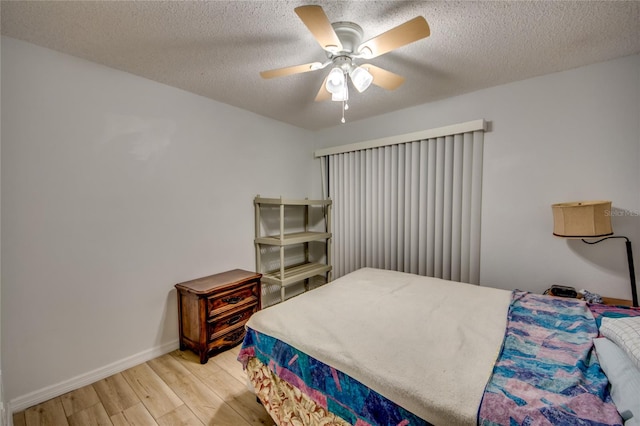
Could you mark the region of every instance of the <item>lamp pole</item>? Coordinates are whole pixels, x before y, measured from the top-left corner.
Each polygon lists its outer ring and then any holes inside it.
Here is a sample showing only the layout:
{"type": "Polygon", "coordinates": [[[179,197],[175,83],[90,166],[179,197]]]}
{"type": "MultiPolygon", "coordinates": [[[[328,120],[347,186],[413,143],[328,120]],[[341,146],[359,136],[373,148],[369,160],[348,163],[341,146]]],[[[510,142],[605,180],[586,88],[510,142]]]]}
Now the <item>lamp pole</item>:
{"type": "Polygon", "coordinates": [[[632,303],[634,307],[638,307],[638,299],[636,283],[633,255],[631,241],[627,237],[623,236],[609,236],[593,242],[590,242],[583,239],[581,240],[588,244],[596,244],[605,240],[613,238],[624,238],[626,247],[628,265],[630,280],[632,295],[632,303]]]}

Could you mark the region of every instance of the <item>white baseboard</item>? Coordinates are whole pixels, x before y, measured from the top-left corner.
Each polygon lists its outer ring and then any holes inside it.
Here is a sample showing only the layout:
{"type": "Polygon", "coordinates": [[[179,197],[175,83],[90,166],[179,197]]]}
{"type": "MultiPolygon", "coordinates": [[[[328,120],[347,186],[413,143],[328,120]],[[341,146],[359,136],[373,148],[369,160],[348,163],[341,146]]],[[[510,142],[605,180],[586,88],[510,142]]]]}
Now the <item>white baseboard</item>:
{"type": "Polygon", "coordinates": [[[179,348],[179,340],[175,340],[147,350],[146,350],[123,359],[64,381],[27,394],[13,399],[8,403],[7,412],[9,420],[9,425],[12,425],[12,414],[53,398],[103,379],[112,375],[160,356],[179,348]]]}
{"type": "Polygon", "coordinates": [[[9,421],[7,415],[7,411],[5,405],[3,389],[2,373],[0,370],[0,424],[1,426],[5,426],[9,425],[9,421]]]}

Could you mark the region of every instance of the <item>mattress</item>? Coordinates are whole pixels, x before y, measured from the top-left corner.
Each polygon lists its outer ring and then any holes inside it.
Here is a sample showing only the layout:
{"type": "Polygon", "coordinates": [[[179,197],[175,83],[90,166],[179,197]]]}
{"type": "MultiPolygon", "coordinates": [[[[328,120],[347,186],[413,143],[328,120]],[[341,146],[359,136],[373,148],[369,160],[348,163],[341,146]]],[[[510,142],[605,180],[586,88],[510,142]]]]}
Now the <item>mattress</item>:
{"type": "Polygon", "coordinates": [[[254,314],[247,324],[248,328],[277,339],[340,371],[430,423],[451,425],[475,424],[478,406],[502,343],[511,292],[393,271],[363,268],[312,291],[254,314]]]}

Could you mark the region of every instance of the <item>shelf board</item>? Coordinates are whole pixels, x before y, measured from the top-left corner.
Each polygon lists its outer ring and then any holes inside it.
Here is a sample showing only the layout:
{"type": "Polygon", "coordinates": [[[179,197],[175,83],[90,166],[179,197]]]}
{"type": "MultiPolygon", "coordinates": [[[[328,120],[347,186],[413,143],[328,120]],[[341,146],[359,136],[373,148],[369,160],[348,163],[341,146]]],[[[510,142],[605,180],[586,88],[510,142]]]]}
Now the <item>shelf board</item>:
{"type": "Polygon", "coordinates": [[[332,200],[328,199],[319,199],[315,200],[303,199],[295,199],[273,198],[263,198],[257,197],[253,200],[255,204],[283,205],[319,205],[324,206],[332,204],[332,200]]]}
{"type": "Polygon", "coordinates": [[[277,284],[285,287],[294,283],[299,282],[311,277],[318,275],[323,275],[333,268],[329,265],[318,263],[306,263],[304,264],[285,268],[283,278],[280,277],[280,270],[268,273],[263,273],[262,282],[269,284],[277,284]]]}
{"type": "Polygon", "coordinates": [[[295,233],[284,234],[284,239],[281,240],[279,235],[267,236],[259,237],[255,239],[255,244],[261,244],[279,246],[284,246],[309,242],[325,240],[331,238],[332,234],[324,232],[299,232],[295,233]]]}

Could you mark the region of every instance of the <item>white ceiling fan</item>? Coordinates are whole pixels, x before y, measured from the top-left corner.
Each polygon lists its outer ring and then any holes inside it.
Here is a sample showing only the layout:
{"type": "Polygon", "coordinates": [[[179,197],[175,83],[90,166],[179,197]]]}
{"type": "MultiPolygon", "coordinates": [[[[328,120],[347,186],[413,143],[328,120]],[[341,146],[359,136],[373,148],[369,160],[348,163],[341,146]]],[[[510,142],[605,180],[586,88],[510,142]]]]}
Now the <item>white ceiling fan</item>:
{"type": "Polygon", "coordinates": [[[349,79],[358,92],[364,92],[371,83],[388,90],[394,90],[404,82],[404,77],[368,63],[357,65],[356,60],[369,60],[426,37],[430,36],[430,28],[424,17],[419,16],[362,43],[363,31],[360,26],[352,22],[339,22],[331,23],[320,5],[308,5],[293,9],[327,54],[328,60],[324,62],[315,62],[260,72],[261,77],[267,79],[323,69],[330,65],[333,67],[326,77],[315,99],[316,101],[333,100],[342,102],[343,108],[342,122],[345,123],[344,112],[347,107],[349,79]]]}

